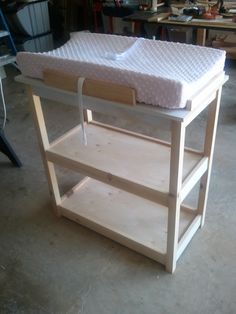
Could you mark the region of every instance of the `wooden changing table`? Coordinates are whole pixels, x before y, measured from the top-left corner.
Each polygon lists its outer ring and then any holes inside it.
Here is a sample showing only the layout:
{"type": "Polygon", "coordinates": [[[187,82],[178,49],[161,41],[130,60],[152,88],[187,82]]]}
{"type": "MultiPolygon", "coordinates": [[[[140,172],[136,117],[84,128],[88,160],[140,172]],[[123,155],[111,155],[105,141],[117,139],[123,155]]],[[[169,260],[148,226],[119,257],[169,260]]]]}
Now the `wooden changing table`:
{"type": "Polygon", "coordinates": [[[116,241],[165,265],[167,271],[173,273],[176,267],[176,263],[198,228],[203,226],[204,222],[218,116],[221,94],[221,89],[226,79],[223,72],[194,97],[188,101],[187,109],[173,110],[138,104],[133,106],[84,95],[86,130],[88,138],[88,145],[84,146],[81,139],[81,125],[74,128],[53,142],[49,142],[40,101],[40,97],[78,106],[78,93],[67,91],[47,85],[41,80],[27,78],[21,75],[16,78],[17,81],[29,85],[29,94],[31,99],[32,109],[53,202],[57,214],[68,218],[116,241]],[[92,118],[92,111],[114,115],[120,118],[125,117],[141,119],[145,123],[158,117],[170,120],[171,124],[171,143],[164,142],[157,139],[96,122],[92,118]],[[208,114],[203,151],[198,151],[185,147],[185,135],[186,127],[208,106],[208,114]],[[69,169],[79,172],[87,176],[65,195],[60,195],[54,164],[58,164],[69,169]],[[197,208],[192,208],[182,203],[193,188],[200,180],[200,184],[197,208]]]}

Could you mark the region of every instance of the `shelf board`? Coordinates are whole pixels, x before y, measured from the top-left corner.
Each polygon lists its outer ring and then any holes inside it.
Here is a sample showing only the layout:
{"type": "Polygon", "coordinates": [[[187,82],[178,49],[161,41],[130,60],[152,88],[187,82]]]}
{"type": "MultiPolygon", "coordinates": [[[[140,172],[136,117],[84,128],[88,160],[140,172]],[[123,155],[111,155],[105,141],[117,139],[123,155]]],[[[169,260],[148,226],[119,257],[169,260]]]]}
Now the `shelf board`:
{"type": "MultiPolygon", "coordinates": [[[[130,248],[155,260],[161,263],[165,264],[165,259],[167,240],[167,227],[168,211],[166,207],[160,205],[129,193],[100,182],[91,178],[87,178],[64,198],[59,206],[62,215],[103,235],[130,248]]],[[[181,238],[195,217],[194,212],[182,210],[180,216],[179,239],[181,238]]]]}
{"type": "MultiPolygon", "coordinates": [[[[170,146],[153,139],[142,138],[142,136],[123,131],[113,130],[99,125],[87,124],[86,131],[88,142],[87,146],[83,145],[81,128],[77,127],[58,140],[54,142],[46,152],[48,160],[77,171],[101,181],[135,194],[143,193],[141,196],[153,201],[159,201],[163,205],[167,205],[169,189],[170,146]]],[[[187,176],[201,160],[202,156],[197,153],[186,151],[184,159],[183,181],[187,176]]]]}

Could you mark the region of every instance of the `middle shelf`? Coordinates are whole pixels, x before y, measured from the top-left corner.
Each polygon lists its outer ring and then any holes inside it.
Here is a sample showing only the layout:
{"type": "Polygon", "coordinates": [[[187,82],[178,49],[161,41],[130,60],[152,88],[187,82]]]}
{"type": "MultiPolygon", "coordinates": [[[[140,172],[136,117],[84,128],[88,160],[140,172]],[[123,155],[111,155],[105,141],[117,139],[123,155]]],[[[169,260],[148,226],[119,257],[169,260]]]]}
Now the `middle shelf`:
{"type": "MultiPolygon", "coordinates": [[[[168,205],[168,201],[170,170],[170,157],[171,149],[169,144],[153,138],[97,123],[92,123],[86,124],[86,131],[88,142],[87,147],[83,144],[81,127],[79,126],[69,131],[63,136],[52,143],[46,152],[47,160],[58,164],[119,188],[166,206],[168,205]]],[[[202,154],[189,150],[185,150],[184,158],[183,177],[183,182],[189,176],[193,177],[194,170],[204,167],[201,165],[203,157],[202,154]]]]}

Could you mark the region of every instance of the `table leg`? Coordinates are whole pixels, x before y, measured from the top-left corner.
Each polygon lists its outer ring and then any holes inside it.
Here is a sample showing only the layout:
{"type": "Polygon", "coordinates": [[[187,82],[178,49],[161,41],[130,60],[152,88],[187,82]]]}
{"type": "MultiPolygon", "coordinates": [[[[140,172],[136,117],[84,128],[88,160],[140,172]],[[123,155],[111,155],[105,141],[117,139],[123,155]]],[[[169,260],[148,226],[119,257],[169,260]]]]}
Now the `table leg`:
{"type": "Polygon", "coordinates": [[[221,95],[221,88],[220,88],[214,101],[209,105],[206,132],[205,136],[204,151],[204,155],[208,157],[209,159],[208,165],[208,169],[204,176],[201,178],[200,183],[200,187],[198,203],[198,212],[202,217],[201,223],[201,227],[203,227],[205,219],[206,206],[210,180],[212,165],[214,149],[216,134],[217,126],[219,111],[221,95]]]}
{"type": "Polygon", "coordinates": [[[182,185],[183,162],[184,158],[185,132],[186,130],[184,124],[180,122],[172,121],[171,132],[171,150],[170,171],[169,194],[168,219],[167,247],[166,266],[166,270],[171,273],[173,273],[176,267],[178,244],[179,230],[180,208],[181,202],[180,197],[180,193],[182,185]]]}
{"type": "Polygon", "coordinates": [[[206,29],[197,29],[197,33],[196,44],[201,46],[205,46],[206,40],[206,29]]]}
{"type": "Polygon", "coordinates": [[[54,207],[55,214],[60,217],[60,211],[58,206],[61,202],[61,198],[57,178],[55,168],[53,163],[47,160],[45,151],[50,147],[46,126],[43,113],[40,97],[34,94],[31,88],[29,86],[28,91],[32,113],[36,128],[36,130],[39,142],[39,146],[41,151],[42,158],[48,180],[50,195],[52,199],[54,207]]]}

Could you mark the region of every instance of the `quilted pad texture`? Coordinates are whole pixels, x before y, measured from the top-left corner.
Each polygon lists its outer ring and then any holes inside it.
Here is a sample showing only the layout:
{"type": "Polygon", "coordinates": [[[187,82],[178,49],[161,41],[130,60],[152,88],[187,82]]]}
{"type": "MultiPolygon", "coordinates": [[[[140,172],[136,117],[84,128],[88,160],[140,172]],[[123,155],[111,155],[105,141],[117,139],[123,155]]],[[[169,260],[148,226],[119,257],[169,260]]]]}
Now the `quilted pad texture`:
{"type": "Polygon", "coordinates": [[[17,55],[17,62],[23,75],[35,78],[42,78],[42,71],[49,68],[59,70],[67,73],[92,79],[97,79],[129,86],[135,89],[137,93],[137,101],[143,103],[169,108],[184,108],[188,99],[211,81],[215,76],[223,71],[225,59],[225,52],[217,49],[177,43],[114,35],[86,33],[86,32],[71,33],[71,38],[66,44],[59,48],[49,52],[41,53],[19,52],[17,55]]]}

